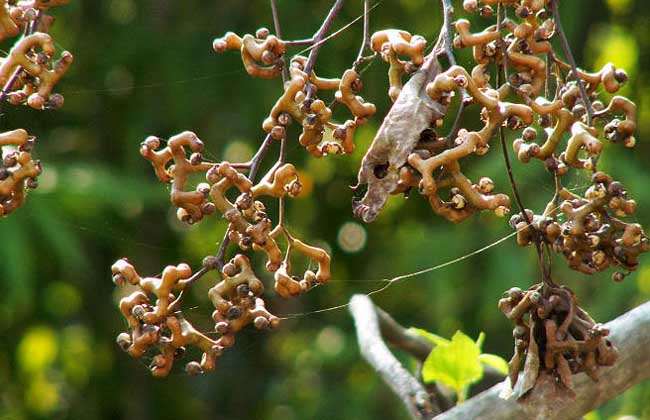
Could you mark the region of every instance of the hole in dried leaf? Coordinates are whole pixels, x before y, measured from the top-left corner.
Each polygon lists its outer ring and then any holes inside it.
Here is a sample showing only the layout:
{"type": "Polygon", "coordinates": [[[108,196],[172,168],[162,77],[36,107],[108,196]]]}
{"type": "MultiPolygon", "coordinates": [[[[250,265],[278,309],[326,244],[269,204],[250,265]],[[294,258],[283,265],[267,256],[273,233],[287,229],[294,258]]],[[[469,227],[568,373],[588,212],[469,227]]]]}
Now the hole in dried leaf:
{"type": "Polygon", "coordinates": [[[387,163],[383,163],[385,164],[376,165],[373,170],[373,172],[376,178],[381,179],[382,179],[387,175],[388,171],[389,164],[387,163]]]}

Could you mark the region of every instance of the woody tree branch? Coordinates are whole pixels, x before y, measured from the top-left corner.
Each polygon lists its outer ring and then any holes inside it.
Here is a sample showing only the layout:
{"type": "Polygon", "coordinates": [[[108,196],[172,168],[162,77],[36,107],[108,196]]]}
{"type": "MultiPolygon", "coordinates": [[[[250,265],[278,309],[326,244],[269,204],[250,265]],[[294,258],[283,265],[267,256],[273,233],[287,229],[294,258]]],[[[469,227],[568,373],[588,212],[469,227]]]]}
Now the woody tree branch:
{"type": "MultiPolygon", "coordinates": [[[[419,335],[408,330],[401,325],[382,309],[373,304],[372,300],[366,295],[355,295],[350,302],[350,311],[355,321],[359,345],[363,356],[374,369],[383,373],[381,378],[394,390],[404,384],[410,385],[406,392],[407,398],[398,393],[407,408],[412,414],[413,398],[424,386],[430,393],[424,401],[424,406],[432,405],[439,413],[452,407],[452,401],[440,389],[436,384],[423,386],[410,372],[406,371],[387,346],[407,353],[416,359],[419,363],[423,363],[434,347],[433,343],[419,335]],[[412,386],[412,380],[417,382],[417,386],[412,386]],[[363,349],[375,349],[369,353],[363,349]]],[[[472,395],[487,389],[503,379],[503,375],[491,367],[486,367],[482,381],[474,386],[471,391],[472,395]]],[[[418,409],[418,413],[414,418],[421,419],[435,417],[435,410],[427,413],[418,409]]]]}
{"type": "Polygon", "coordinates": [[[375,307],[368,296],[356,295],[350,301],[350,312],[354,318],[361,354],[400,398],[413,418],[421,419],[432,418],[439,420],[464,419],[510,419],[514,418],[562,420],[579,418],[638,383],[650,379],[650,301],[605,324],[610,331],[609,339],[618,350],[619,359],[614,366],[600,368],[600,381],[594,382],[584,373],[574,376],[575,399],[561,397],[553,384],[537,383],[535,392],[521,400],[500,398],[504,384],[500,383],[471,398],[464,403],[436,416],[442,410],[440,404],[432,403],[430,411],[423,411],[421,407],[428,407],[426,402],[431,402],[430,396],[422,393],[424,386],[407,371],[401,365],[387,347],[382,337],[393,346],[409,353],[420,360],[428,354],[433,346],[425,340],[407,331],[382,310],[375,307]]]}
{"type": "MultiPolygon", "coordinates": [[[[405,369],[388,348],[382,338],[380,325],[389,330],[395,332],[394,325],[388,327],[385,313],[379,314],[371,300],[366,295],[354,295],[350,302],[349,310],[354,319],[361,354],[371,366],[375,369],[385,382],[402,401],[413,419],[430,419],[442,412],[440,405],[430,397],[424,385],[415,378],[409,371],[405,369]]],[[[424,354],[424,349],[412,337],[398,333],[400,340],[406,343],[406,347],[412,349],[419,354],[424,354]]],[[[394,342],[396,337],[393,335],[394,342]]]]}

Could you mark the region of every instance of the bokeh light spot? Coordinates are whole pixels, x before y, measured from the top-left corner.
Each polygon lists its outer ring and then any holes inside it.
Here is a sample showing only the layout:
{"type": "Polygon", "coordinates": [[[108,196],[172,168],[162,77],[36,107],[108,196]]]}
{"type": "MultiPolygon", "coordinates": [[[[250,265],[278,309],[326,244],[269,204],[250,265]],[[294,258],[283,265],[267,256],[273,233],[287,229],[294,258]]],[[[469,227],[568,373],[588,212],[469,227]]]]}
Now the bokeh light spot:
{"type": "Polygon", "coordinates": [[[607,0],[607,5],[610,10],[615,14],[620,15],[624,14],[630,10],[633,2],[632,0],[607,0]]]}
{"type": "Polygon", "coordinates": [[[335,327],[329,326],[324,328],[323,328],[317,337],[316,342],[318,349],[324,354],[328,356],[336,356],[343,351],[345,344],[345,338],[341,330],[335,327]]]}
{"type": "Polygon", "coordinates": [[[130,23],[135,18],[137,14],[137,10],[136,3],[132,0],[112,0],[109,7],[109,15],[112,20],[116,23],[124,25],[130,23]]]}
{"type": "MultiPolygon", "coordinates": [[[[594,31],[590,35],[588,43],[590,52],[594,60],[594,68],[598,70],[602,68],[606,63],[612,62],[617,68],[624,69],[630,78],[634,79],[637,72],[637,68],[639,55],[639,47],[635,38],[621,26],[615,25],[600,26],[594,31]]],[[[626,90],[630,89],[629,84],[624,86],[620,92],[624,95],[626,90]]]]}
{"type": "Polygon", "coordinates": [[[132,73],[126,68],[119,66],[114,66],[106,73],[105,80],[105,84],[108,89],[110,89],[109,93],[113,96],[118,97],[131,95],[134,87],[134,79],[132,73]]]}
{"type": "Polygon", "coordinates": [[[253,157],[253,151],[251,147],[248,142],[244,141],[237,140],[232,142],[225,148],[224,153],[224,160],[234,163],[237,162],[246,162],[253,157]]]}
{"type": "Polygon", "coordinates": [[[30,383],[25,393],[25,404],[34,412],[43,415],[50,414],[58,408],[60,401],[60,396],[57,384],[47,379],[42,375],[37,375],[30,383]]]}
{"type": "Polygon", "coordinates": [[[79,311],[82,301],[80,292],[76,287],[68,283],[59,281],[51,283],[46,287],[44,295],[44,301],[46,310],[51,314],[60,318],[66,318],[75,314],[79,311]]]}
{"type": "Polygon", "coordinates": [[[340,229],[338,233],[337,239],[339,247],[346,252],[353,253],[361,251],[365,247],[367,240],[367,233],[365,228],[356,222],[345,222],[340,229]]]}
{"type": "Polygon", "coordinates": [[[639,292],[646,296],[650,296],[650,267],[646,266],[640,270],[639,274],[637,278],[637,283],[639,292]]]}
{"type": "Polygon", "coordinates": [[[56,358],[58,351],[58,343],[57,338],[53,329],[46,326],[37,326],[29,329],[22,338],[17,348],[17,360],[20,367],[23,371],[30,373],[35,373],[41,371],[51,364],[56,358]]]}
{"type": "Polygon", "coordinates": [[[94,360],[90,335],[87,329],[81,326],[72,326],[66,328],[63,332],[62,346],[61,351],[64,371],[67,377],[73,382],[79,385],[83,385],[87,383],[94,360]]]}

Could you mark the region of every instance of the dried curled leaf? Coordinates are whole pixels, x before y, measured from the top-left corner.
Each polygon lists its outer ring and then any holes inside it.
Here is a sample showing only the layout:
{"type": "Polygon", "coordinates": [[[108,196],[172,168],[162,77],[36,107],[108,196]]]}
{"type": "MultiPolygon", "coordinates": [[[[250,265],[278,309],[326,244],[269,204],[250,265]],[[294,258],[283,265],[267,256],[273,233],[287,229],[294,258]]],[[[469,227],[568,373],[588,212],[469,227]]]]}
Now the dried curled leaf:
{"type": "Polygon", "coordinates": [[[397,187],[400,169],[406,162],[408,155],[412,152],[419,140],[422,132],[434,125],[436,121],[443,117],[446,110],[440,103],[433,100],[428,96],[425,89],[426,85],[440,73],[440,66],[436,58],[431,56],[406,84],[389,112],[384,119],[370,147],[364,156],[358,176],[358,184],[368,184],[368,189],[365,195],[361,200],[353,202],[353,210],[355,215],[367,223],[373,222],[386,203],[387,198],[397,187]]]}

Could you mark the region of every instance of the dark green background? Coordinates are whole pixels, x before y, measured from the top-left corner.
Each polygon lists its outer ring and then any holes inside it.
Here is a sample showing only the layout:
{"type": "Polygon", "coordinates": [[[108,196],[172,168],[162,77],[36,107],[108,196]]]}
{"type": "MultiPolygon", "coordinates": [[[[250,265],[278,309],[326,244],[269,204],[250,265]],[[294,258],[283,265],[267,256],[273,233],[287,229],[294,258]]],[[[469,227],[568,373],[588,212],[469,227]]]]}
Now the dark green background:
{"type": "MultiPolygon", "coordinates": [[[[0,225],[0,419],[55,418],[84,419],[250,418],[273,419],[352,419],[405,418],[400,403],[360,357],[351,320],[346,310],[297,317],[271,333],[252,330],[241,333],[234,348],[221,358],[216,373],[192,379],[178,369],[167,379],[152,379],[144,365],[120,352],[113,339],[125,327],[116,307],[117,296],[110,278],[110,264],[127,255],[143,275],[155,275],[166,265],[186,261],[196,268],[204,255],[215,250],[225,225],[211,219],[191,228],[179,226],[170,210],[167,186],[157,182],[151,167],[138,153],[139,143],[149,134],[167,137],[186,129],[194,130],[206,143],[206,156],[215,160],[255,150],[263,137],[261,122],[281,90],[279,82],[248,78],[236,53],[217,55],[211,49],[212,39],[231,29],[241,34],[272,24],[267,1],[73,0],[70,5],[52,9],[58,20],[52,31],[59,49],[74,52],[76,62],[58,88],[67,99],[60,112],[36,112],[26,108],[5,108],[0,129],[26,128],[39,137],[36,152],[44,166],[40,189],[30,195],[27,204],[0,225]]],[[[377,280],[426,268],[469,253],[510,233],[506,221],[485,213],[456,226],[439,219],[416,193],[408,200],[395,196],[377,222],[367,227],[367,245],[357,253],[344,253],[336,239],[342,224],[354,221],[350,210],[351,192],[360,159],[388,106],[385,63],[375,62],[364,74],[364,97],[378,105],[378,116],[359,132],[355,155],[314,160],[298,144],[294,133],[289,142],[289,157],[314,185],[310,195],[287,203],[289,227],[307,241],[329,245],[333,258],[333,281],[306,296],[287,302],[268,292],[267,305],[276,314],[307,312],[345,303],[353,293],[366,293],[380,286],[377,280]]],[[[450,336],[459,328],[474,337],[486,331],[485,350],[509,358],[512,346],[511,326],[495,306],[502,292],[512,286],[526,287],[540,279],[533,249],[517,248],[513,239],[468,260],[398,284],[374,298],[400,322],[450,336]]],[[[631,80],[623,92],[640,105],[639,146],[633,151],[607,144],[601,167],[623,182],[640,205],[632,219],[650,227],[650,201],[647,135],[650,131],[650,32],[647,27],[650,9],[642,0],[574,1],[562,1],[563,22],[579,62],[590,70],[609,61],[627,68],[631,80]]],[[[650,266],[644,256],[640,270],[620,284],[613,283],[608,272],[589,277],[567,271],[565,261],[556,257],[554,275],[576,291],[583,305],[597,320],[608,320],[650,298],[650,266]]],[[[399,27],[435,40],[441,21],[437,0],[384,0],[371,12],[371,29],[399,27]]],[[[309,37],[329,9],[330,1],[278,0],[285,39],[309,37]]],[[[361,22],[324,46],[316,69],[324,76],[339,76],[357,55],[361,22]]],[[[553,181],[537,161],[527,165],[515,163],[515,170],[526,205],[539,210],[552,194],[553,181]]],[[[589,419],[607,419],[630,414],[650,420],[650,387],[642,384],[606,405],[589,419]]],[[[493,176],[499,190],[510,193],[498,147],[486,156],[463,164],[469,177],[493,176]]],[[[206,291],[215,280],[213,276],[197,284],[188,303],[188,317],[204,330],[209,330],[211,310],[206,291]]],[[[361,1],[348,1],[334,27],[340,27],[362,13],[361,1]]],[[[568,187],[585,187],[589,179],[582,175],[566,178],[568,187]]],[[[477,128],[477,109],[465,117],[467,128],[477,128]]],[[[460,64],[471,65],[466,52],[459,55],[460,64]]],[[[270,275],[258,270],[270,284],[270,275]]]]}

